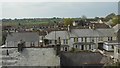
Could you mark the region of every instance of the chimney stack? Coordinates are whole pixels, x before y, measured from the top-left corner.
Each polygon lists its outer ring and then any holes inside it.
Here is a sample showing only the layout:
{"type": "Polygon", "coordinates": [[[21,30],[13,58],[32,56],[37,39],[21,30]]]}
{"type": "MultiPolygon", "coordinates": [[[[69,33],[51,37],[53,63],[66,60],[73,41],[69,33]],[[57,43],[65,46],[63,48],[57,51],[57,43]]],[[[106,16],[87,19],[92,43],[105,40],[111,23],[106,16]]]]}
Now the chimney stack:
{"type": "Polygon", "coordinates": [[[24,45],[25,47],[25,41],[24,43],[21,39],[20,42],[18,44],[18,52],[22,52],[23,50],[24,45]]]}
{"type": "Polygon", "coordinates": [[[70,33],[70,25],[68,25],[68,30],[70,33]]]}
{"type": "Polygon", "coordinates": [[[92,27],[92,29],[95,29],[95,24],[93,24],[92,27]]]}

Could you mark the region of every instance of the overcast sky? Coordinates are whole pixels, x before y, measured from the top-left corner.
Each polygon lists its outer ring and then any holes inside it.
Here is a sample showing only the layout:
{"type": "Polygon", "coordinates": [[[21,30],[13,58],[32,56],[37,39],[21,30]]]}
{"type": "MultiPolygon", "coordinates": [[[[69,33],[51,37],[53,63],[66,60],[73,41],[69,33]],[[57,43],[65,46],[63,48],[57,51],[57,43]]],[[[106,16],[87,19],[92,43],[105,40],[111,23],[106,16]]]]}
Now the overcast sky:
{"type": "Polygon", "coordinates": [[[88,17],[94,17],[98,16],[103,17],[111,13],[116,13],[117,15],[118,11],[118,3],[116,2],[4,2],[3,4],[2,2],[2,7],[0,7],[0,8],[2,11],[2,18],[32,18],[37,17],[35,18],[42,17],[82,17],[80,16],[84,15],[88,17]]]}

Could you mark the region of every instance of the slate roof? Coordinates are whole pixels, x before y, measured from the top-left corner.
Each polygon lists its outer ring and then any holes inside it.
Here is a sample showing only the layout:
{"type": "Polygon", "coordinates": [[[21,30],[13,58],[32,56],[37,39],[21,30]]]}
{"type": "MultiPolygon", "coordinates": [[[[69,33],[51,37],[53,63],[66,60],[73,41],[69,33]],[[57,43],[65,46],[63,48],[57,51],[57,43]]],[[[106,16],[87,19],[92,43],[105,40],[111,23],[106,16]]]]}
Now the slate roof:
{"type": "Polygon", "coordinates": [[[74,29],[70,31],[76,35],[76,36],[81,37],[91,37],[104,36],[114,36],[115,34],[114,35],[114,30],[112,29],[94,29],[96,30],[92,29],[74,29]]]}
{"type": "Polygon", "coordinates": [[[45,38],[50,39],[55,39],[55,35],[56,35],[56,39],[58,39],[60,36],[60,39],[67,39],[68,37],[68,32],[66,31],[54,31],[50,32],[47,36],[46,34],[45,38]]]}
{"type": "Polygon", "coordinates": [[[91,27],[93,24],[95,25],[95,28],[111,28],[109,26],[104,23],[91,23],[90,24],[91,27]]]}
{"type": "Polygon", "coordinates": [[[113,29],[115,30],[116,34],[120,28],[120,24],[118,24],[113,27],[113,29]]]}
{"type": "MultiPolygon", "coordinates": [[[[96,30],[92,29],[71,29],[71,31],[70,32],[66,31],[56,31],[56,39],[58,39],[58,37],[61,37],[61,39],[66,39],[70,37],[68,36],[73,37],[96,37],[100,36],[105,37],[103,36],[111,37],[115,35],[114,33],[114,29],[94,29],[96,30]]],[[[55,39],[55,31],[50,32],[47,36],[46,34],[45,38],[50,39],[55,39]]]]}
{"type": "Polygon", "coordinates": [[[19,33],[12,33],[7,35],[6,41],[18,41],[22,40],[26,42],[30,42],[33,41],[31,42],[39,41],[39,35],[37,33],[31,32],[23,32],[19,33]]]}
{"type": "Polygon", "coordinates": [[[115,35],[114,30],[115,29],[98,29],[95,31],[98,31],[100,36],[114,36],[115,35]],[[100,33],[101,33],[101,34],[100,35],[100,33]]]}
{"type": "Polygon", "coordinates": [[[86,37],[99,36],[99,34],[93,30],[91,29],[73,29],[72,28],[71,33],[75,34],[73,35],[70,34],[70,37],[75,37],[76,36],[79,37],[86,37]],[[75,36],[74,36],[74,35],[75,35],[75,36]]]}
{"type": "Polygon", "coordinates": [[[108,59],[99,53],[98,52],[92,53],[94,52],[79,52],[75,53],[67,52],[62,52],[60,56],[60,62],[61,66],[79,66],[84,65],[91,64],[95,65],[93,64],[104,64],[107,60],[108,59]]]}

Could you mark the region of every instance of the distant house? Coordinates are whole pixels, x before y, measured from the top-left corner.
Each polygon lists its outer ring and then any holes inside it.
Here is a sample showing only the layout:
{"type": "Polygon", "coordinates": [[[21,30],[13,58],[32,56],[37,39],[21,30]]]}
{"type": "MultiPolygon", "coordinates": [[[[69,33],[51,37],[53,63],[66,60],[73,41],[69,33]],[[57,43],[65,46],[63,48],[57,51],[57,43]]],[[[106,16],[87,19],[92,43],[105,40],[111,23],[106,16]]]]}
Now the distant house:
{"type": "Polygon", "coordinates": [[[96,49],[99,45],[99,43],[103,45],[104,40],[105,41],[109,41],[116,40],[116,35],[115,37],[114,30],[112,29],[71,29],[67,31],[53,31],[49,33],[49,34],[44,37],[49,40],[49,45],[55,45],[55,40],[57,40],[59,36],[61,39],[61,45],[69,45],[71,50],[72,46],[73,48],[73,44],[77,44],[77,45],[82,42],[89,43],[90,42],[95,43],[95,47],[96,49]]]}
{"type": "Polygon", "coordinates": [[[25,46],[28,47],[32,47],[33,46],[34,47],[39,46],[39,35],[37,33],[31,32],[23,32],[19,33],[20,32],[16,33],[10,33],[7,35],[6,42],[6,46],[9,47],[17,47],[18,42],[20,41],[24,41],[25,42],[25,46]]]}
{"type": "Polygon", "coordinates": [[[109,25],[108,25],[104,23],[91,23],[88,25],[92,27],[93,24],[95,28],[99,29],[103,29],[110,28],[109,25]]]}
{"type": "Polygon", "coordinates": [[[74,21],[73,24],[73,26],[77,26],[80,22],[78,21],[74,21]]]}
{"type": "Polygon", "coordinates": [[[98,23],[103,23],[103,21],[102,20],[98,20],[98,23]]]}
{"type": "Polygon", "coordinates": [[[94,67],[99,68],[99,67],[102,68],[103,65],[108,61],[107,57],[106,57],[101,54],[97,52],[78,52],[74,53],[70,52],[62,52],[60,56],[60,63],[61,67],[65,68],[63,67],[66,66],[77,66],[74,68],[80,68],[80,66],[83,68],[88,68],[94,66],[92,67],[94,68],[94,67]],[[87,67],[88,66],[90,67],[87,67]]]}
{"type": "Polygon", "coordinates": [[[18,32],[18,28],[15,26],[2,26],[2,30],[6,30],[8,32],[18,32]]]}

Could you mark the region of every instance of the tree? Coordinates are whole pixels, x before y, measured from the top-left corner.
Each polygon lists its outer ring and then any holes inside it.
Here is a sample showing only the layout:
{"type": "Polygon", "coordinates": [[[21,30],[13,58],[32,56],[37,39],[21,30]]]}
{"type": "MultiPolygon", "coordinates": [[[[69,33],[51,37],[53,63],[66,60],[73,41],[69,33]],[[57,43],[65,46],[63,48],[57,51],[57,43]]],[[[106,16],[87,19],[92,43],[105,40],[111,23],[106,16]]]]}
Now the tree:
{"type": "Polygon", "coordinates": [[[105,17],[106,21],[108,21],[117,15],[114,13],[112,13],[110,14],[105,17]]]}
{"type": "Polygon", "coordinates": [[[113,26],[117,24],[120,24],[120,16],[116,16],[112,18],[112,22],[114,22],[112,24],[113,26]]]}
{"type": "Polygon", "coordinates": [[[85,15],[82,15],[81,20],[85,21],[87,18],[85,15]]]}
{"type": "Polygon", "coordinates": [[[101,18],[98,17],[95,17],[94,20],[97,21],[101,18]]]}
{"type": "Polygon", "coordinates": [[[70,25],[71,27],[74,20],[71,18],[65,18],[64,21],[64,25],[66,26],[70,25]]]}

